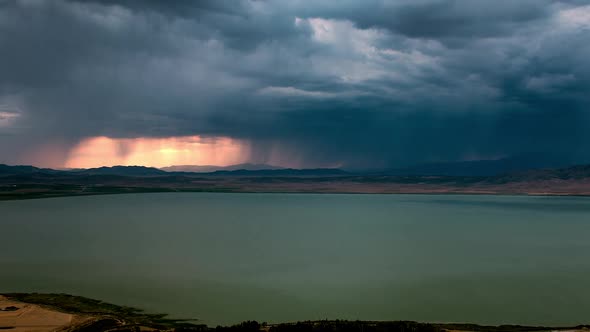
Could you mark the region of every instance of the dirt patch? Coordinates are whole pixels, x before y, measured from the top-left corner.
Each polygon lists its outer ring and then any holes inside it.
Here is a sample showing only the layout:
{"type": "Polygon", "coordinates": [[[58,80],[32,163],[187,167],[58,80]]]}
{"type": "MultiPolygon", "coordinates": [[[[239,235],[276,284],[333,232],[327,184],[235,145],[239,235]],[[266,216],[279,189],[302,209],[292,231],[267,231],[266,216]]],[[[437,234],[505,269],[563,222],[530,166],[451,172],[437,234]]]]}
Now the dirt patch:
{"type": "Polygon", "coordinates": [[[37,305],[19,302],[12,300],[0,295],[0,330],[4,330],[12,332],[38,332],[63,331],[68,329],[73,326],[87,321],[90,317],[86,317],[54,311],[37,305]]]}

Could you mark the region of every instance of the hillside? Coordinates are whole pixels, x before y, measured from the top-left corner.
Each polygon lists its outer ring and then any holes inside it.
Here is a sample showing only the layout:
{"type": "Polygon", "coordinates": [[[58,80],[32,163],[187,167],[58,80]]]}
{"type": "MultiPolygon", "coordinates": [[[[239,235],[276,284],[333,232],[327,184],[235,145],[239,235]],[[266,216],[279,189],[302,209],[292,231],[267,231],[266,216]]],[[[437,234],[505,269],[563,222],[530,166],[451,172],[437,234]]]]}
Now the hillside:
{"type": "Polygon", "coordinates": [[[590,165],[581,165],[566,168],[531,170],[492,176],[440,176],[418,175],[406,176],[369,173],[348,173],[338,169],[299,169],[218,171],[210,173],[168,172],[153,168],[135,166],[127,167],[122,166],[70,171],[58,171],[25,166],[4,166],[0,168],[0,199],[16,199],[79,195],[155,192],[245,192],[320,193],[457,194],[576,195],[590,195],[590,165]]]}
{"type": "Polygon", "coordinates": [[[109,175],[132,176],[159,176],[168,174],[164,171],[156,168],[151,167],[139,166],[114,166],[112,167],[104,167],[85,169],[77,171],[72,171],[80,174],[95,175],[109,175]]]}
{"type": "Polygon", "coordinates": [[[227,166],[201,165],[177,165],[159,168],[162,170],[169,172],[187,172],[204,173],[208,173],[218,171],[254,170],[267,170],[282,169],[282,167],[275,166],[264,164],[260,164],[242,163],[244,164],[239,164],[227,166]]]}

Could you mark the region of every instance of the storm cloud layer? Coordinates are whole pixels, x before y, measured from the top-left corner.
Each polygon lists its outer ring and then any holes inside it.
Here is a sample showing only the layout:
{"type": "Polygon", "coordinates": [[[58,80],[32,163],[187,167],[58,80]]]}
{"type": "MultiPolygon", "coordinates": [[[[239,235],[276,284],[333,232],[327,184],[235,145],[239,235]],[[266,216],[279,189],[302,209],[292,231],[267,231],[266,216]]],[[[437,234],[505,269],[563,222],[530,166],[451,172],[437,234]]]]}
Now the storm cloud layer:
{"type": "Polygon", "coordinates": [[[62,165],[70,150],[85,138],[101,136],[116,138],[194,136],[227,137],[248,143],[250,162],[301,166],[392,167],[426,162],[497,158],[532,153],[566,156],[577,162],[590,161],[590,1],[509,0],[503,1],[382,0],[304,1],[261,0],[241,1],[74,1],[0,0],[0,162],[62,165]]]}

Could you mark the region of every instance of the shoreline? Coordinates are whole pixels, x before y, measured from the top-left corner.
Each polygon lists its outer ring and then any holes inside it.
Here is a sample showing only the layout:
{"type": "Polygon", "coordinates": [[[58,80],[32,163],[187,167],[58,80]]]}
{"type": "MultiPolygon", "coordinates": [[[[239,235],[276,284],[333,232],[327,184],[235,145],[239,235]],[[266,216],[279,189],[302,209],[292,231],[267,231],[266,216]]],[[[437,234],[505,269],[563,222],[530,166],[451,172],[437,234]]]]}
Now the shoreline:
{"type": "Polygon", "coordinates": [[[13,193],[5,194],[0,192],[0,201],[11,201],[30,200],[54,198],[79,197],[136,194],[175,193],[181,194],[188,193],[209,193],[232,194],[304,194],[327,195],[432,195],[449,196],[453,195],[460,196],[503,196],[526,197],[590,197],[590,193],[562,192],[519,192],[483,191],[430,191],[426,190],[422,191],[417,190],[413,191],[329,191],[281,190],[209,190],[196,189],[194,190],[188,189],[178,190],[171,188],[150,188],[140,187],[134,188],[122,187],[110,192],[89,192],[79,193],[75,192],[67,193],[38,192],[28,193],[13,193]]]}
{"type": "Polygon", "coordinates": [[[37,198],[130,193],[173,192],[271,193],[355,194],[431,194],[496,195],[558,196],[590,196],[590,165],[558,169],[545,169],[486,176],[436,175],[401,175],[370,173],[329,173],[310,170],[305,173],[258,173],[254,172],[221,174],[211,173],[169,173],[153,170],[153,174],[141,168],[144,173],[138,173],[136,168],[107,169],[97,173],[64,172],[39,170],[32,172],[11,168],[0,176],[0,200],[30,199],[37,198]]]}
{"type": "Polygon", "coordinates": [[[172,332],[189,331],[212,332],[354,332],[387,332],[391,331],[436,332],[477,332],[482,331],[505,332],[553,331],[586,332],[590,331],[590,325],[564,326],[547,327],[543,326],[501,325],[494,326],[465,323],[431,323],[408,321],[363,321],[329,320],[276,323],[271,324],[248,321],[230,326],[209,327],[193,319],[170,319],[164,314],[151,314],[135,308],[120,306],[88,298],[64,294],[14,293],[0,293],[0,329],[18,332],[33,331],[43,332],[56,331],[81,332],[104,331],[168,331],[172,332]]]}

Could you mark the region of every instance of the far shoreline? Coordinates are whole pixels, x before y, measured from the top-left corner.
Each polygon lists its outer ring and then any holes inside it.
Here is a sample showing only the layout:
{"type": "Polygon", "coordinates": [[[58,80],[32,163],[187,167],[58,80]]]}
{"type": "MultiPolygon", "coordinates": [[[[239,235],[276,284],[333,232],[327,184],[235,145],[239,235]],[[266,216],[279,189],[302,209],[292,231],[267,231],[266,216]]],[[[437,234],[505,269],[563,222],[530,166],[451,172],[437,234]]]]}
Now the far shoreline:
{"type": "Polygon", "coordinates": [[[81,172],[47,170],[24,166],[6,166],[3,174],[0,174],[0,200],[30,199],[37,198],[132,193],[177,192],[267,193],[346,194],[391,194],[462,195],[515,195],[538,196],[590,196],[590,164],[560,169],[543,169],[487,176],[463,175],[401,175],[373,173],[347,173],[337,169],[284,170],[268,171],[238,171],[222,173],[167,173],[160,170],[142,167],[120,167],[92,169],[81,172]]]}
{"type": "Polygon", "coordinates": [[[302,194],[321,195],[416,195],[449,196],[502,196],[525,197],[579,197],[583,198],[590,197],[590,193],[539,192],[484,192],[462,191],[450,191],[446,192],[436,191],[401,191],[397,192],[339,191],[271,191],[225,190],[205,190],[195,189],[175,190],[171,188],[162,188],[161,190],[152,188],[130,188],[126,187],[116,191],[109,192],[63,193],[40,192],[36,193],[14,193],[4,194],[0,193],[0,202],[5,201],[11,201],[34,200],[56,198],[105,196],[124,195],[153,194],[169,193],[182,194],[207,193],[210,194],[289,194],[298,195],[302,194]]]}

